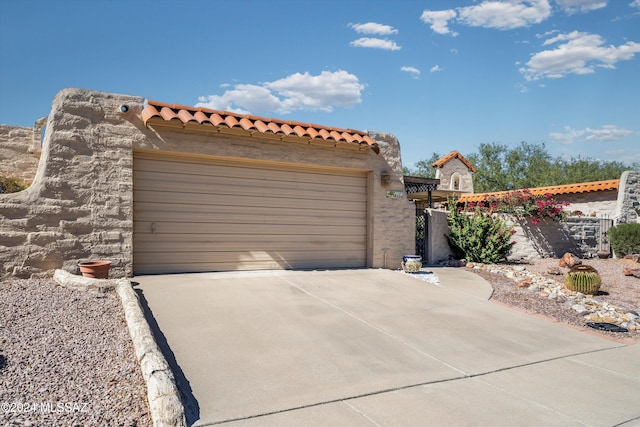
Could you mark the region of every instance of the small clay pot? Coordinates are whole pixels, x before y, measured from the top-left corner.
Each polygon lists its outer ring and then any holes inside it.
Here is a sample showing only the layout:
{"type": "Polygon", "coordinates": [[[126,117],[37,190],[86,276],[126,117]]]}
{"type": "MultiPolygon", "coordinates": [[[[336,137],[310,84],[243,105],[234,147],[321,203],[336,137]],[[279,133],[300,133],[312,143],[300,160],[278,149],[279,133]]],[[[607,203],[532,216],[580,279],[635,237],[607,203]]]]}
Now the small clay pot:
{"type": "Polygon", "coordinates": [[[111,263],[111,261],[88,261],[79,263],[79,267],[83,277],[102,279],[107,279],[111,263]]]}

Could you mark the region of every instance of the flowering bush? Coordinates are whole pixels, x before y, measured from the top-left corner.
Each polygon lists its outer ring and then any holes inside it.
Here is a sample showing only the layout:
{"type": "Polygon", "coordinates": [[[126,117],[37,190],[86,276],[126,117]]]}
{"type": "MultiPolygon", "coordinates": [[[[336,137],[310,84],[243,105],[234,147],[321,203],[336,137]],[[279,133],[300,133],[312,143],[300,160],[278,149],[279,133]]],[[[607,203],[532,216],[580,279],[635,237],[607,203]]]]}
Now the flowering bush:
{"type": "Polygon", "coordinates": [[[510,238],[515,232],[512,228],[507,226],[499,217],[480,210],[470,213],[456,209],[456,203],[450,203],[448,221],[450,233],[447,237],[449,245],[456,256],[471,262],[492,263],[505,262],[508,254],[515,242],[510,242],[510,238]]]}
{"type": "Polygon", "coordinates": [[[548,218],[554,221],[560,221],[566,219],[567,214],[562,207],[569,206],[569,202],[559,202],[549,193],[542,195],[533,195],[529,189],[510,191],[505,194],[494,196],[488,195],[482,200],[478,202],[469,202],[457,209],[461,211],[481,212],[490,214],[495,213],[501,213],[510,214],[520,218],[530,218],[533,224],[537,224],[543,219],[548,218]]]}

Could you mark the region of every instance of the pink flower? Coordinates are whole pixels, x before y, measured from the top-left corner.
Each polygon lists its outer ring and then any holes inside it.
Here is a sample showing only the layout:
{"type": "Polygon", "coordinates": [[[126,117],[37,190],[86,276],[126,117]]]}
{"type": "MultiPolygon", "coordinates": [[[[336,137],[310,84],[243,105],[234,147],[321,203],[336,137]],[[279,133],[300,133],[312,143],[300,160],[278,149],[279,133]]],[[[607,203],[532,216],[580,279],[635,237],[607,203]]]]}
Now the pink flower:
{"type": "Polygon", "coordinates": [[[539,224],[540,220],[535,218],[534,218],[531,220],[532,224],[536,225],[539,224]]]}

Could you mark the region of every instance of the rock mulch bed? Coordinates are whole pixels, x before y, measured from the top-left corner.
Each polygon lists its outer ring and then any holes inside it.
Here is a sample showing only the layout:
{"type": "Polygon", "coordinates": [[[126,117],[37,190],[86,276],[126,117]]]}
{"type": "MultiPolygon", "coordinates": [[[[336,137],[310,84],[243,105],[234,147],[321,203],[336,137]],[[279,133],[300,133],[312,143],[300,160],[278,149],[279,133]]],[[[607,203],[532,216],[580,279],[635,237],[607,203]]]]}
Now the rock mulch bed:
{"type": "Polygon", "coordinates": [[[126,426],[151,426],[152,422],[146,400],[147,390],[134,351],[120,301],[115,292],[90,292],[64,288],[49,279],[9,280],[0,281],[0,426],[70,426],[93,425],[126,426]]]}
{"type": "Polygon", "coordinates": [[[580,327],[586,327],[587,323],[610,323],[629,330],[623,333],[602,331],[598,332],[619,338],[630,338],[640,340],[640,299],[637,299],[637,292],[640,292],[640,283],[627,282],[621,283],[622,267],[613,260],[588,260],[584,263],[595,266],[603,277],[603,287],[597,295],[586,295],[566,289],[563,283],[565,275],[555,276],[547,273],[553,265],[558,266],[558,260],[551,259],[538,262],[534,265],[517,265],[501,264],[497,265],[467,264],[467,268],[481,276],[491,283],[494,289],[493,299],[538,314],[580,327]]]}

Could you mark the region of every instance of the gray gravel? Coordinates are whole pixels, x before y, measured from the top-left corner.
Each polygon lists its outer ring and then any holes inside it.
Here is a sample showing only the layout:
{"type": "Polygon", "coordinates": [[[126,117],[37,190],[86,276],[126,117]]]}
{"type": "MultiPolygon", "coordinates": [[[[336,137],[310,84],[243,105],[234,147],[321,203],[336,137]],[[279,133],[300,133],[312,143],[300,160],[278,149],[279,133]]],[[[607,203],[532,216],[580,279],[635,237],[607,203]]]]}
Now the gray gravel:
{"type": "Polygon", "coordinates": [[[11,279],[0,282],[0,426],[152,426],[146,399],[146,387],[138,366],[120,302],[114,291],[104,294],[64,288],[49,279],[34,279],[26,280],[11,279]]]}
{"type": "MultiPolygon", "coordinates": [[[[563,304],[565,300],[561,298],[555,299],[540,298],[536,293],[516,286],[513,280],[508,278],[501,274],[494,274],[484,270],[471,269],[471,271],[481,276],[491,284],[494,290],[491,298],[504,304],[518,308],[528,312],[550,318],[556,321],[568,324],[583,330],[607,336],[611,338],[640,342],[640,331],[621,333],[598,331],[587,327],[585,317],[563,304]]],[[[640,312],[640,279],[623,275],[623,267],[630,265],[623,261],[610,259],[606,260],[592,259],[582,263],[591,265],[599,271],[603,281],[601,290],[595,297],[600,300],[605,301],[624,309],[640,312]]],[[[534,273],[553,279],[562,284],[568,268],[560,268],[562,275],[558,276],[545,273],[552,267],[558,267],[558,259],[551,258],[532,261],[518,266],[534,273]]]]}

